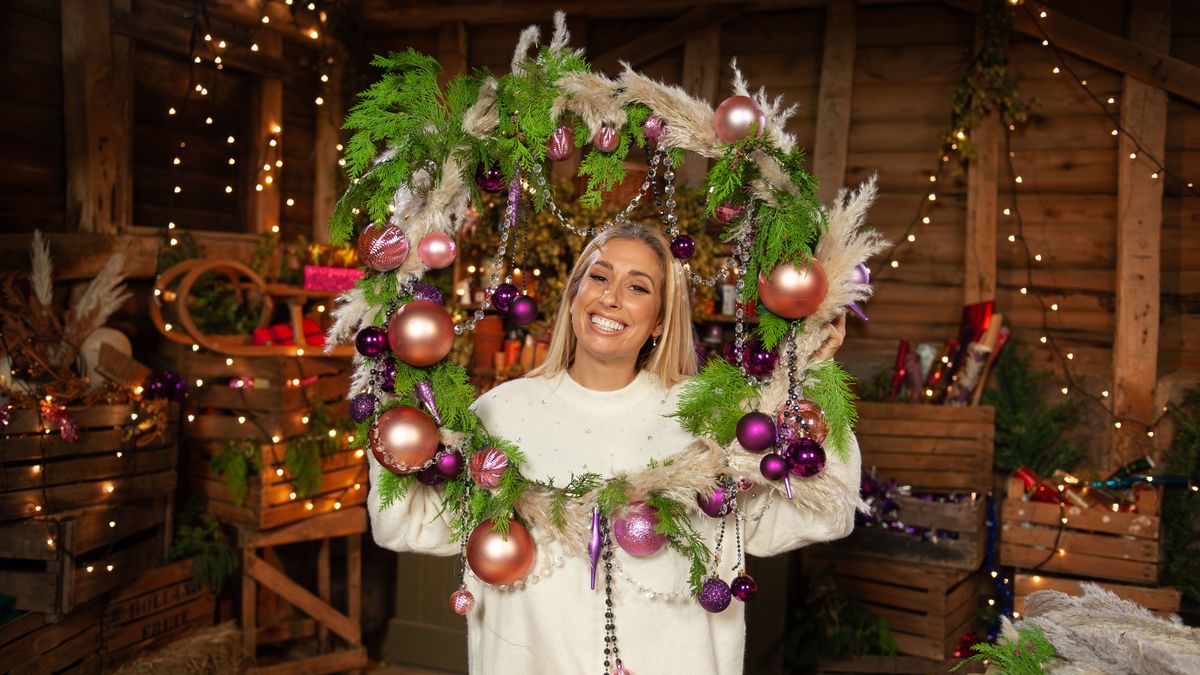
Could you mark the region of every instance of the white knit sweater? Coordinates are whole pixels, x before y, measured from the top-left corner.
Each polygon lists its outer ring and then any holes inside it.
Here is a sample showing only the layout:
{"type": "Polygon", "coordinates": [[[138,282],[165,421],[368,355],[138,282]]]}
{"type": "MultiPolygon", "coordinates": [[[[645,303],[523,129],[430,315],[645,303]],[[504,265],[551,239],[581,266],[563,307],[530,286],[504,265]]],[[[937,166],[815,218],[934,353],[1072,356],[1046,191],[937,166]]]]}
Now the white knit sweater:
{"type": "MultiPolygon", "coordinates": [[[[564,486],[572,475],[590,471],[605,475],[642,470],[650,459],[674,455],[694,440],[672,417],[680,387],[664,390],[654,376],[643,370],[633,382],[618,391],[592,391],[578,384],[566,372],[554,377],[517,379],[497,387],[478,399],[475,409],[489,431],[517,444],[526,455],[525,475],[564,486]]],[[[504,590],[485,585],[468,572],[466,581],[478,604],[467,617],[470,673],[481,675],[520,673],[603,673],[604,627],[603,569],[599,571],[596,591],[589,589],[589,561],[582,555],[567,556],[549,533],[532,530],[538,553],[533,567],[521,588],[504,590]]],[[[691,675],[731,675],[742,672],[745,641],[744,606],[735,599],[723,613],[710,614],[687,593],[688,561],[667,547],[646,558],[633,558],[616,547],[613,581],[615,625],[623,664],[637,675],[684,673],[691,675]]],[[[769,556],[813,543],[845,537],[854,526],[851,510],[822,518],[796,508],[783,499],[769,499],[755,490],[740,495],[747,518],[745,549],[750,555],[769,556]]],[[[440,491],[418,485],[405,500],[383,511],[374,487],[380,467],[372,458],[368,505],[375,542],[388,549],[457,556],[460,544],[449,540],[446,515],[440,516],[440,491]]],[[[860,460],[856,442],[848,462],[838,462],[831,455],[826,471],[835,472],[847,486],[859,485],[860,460]]],[[[727,582],[736,576],[733,519],[728,521],[720,573],[727,582]]],[[[693,520],[712,548],[718,522],[696,510],[693,520]]],[[[759,588],[762,594],[783,592],[778,588],[759,588]]]]}

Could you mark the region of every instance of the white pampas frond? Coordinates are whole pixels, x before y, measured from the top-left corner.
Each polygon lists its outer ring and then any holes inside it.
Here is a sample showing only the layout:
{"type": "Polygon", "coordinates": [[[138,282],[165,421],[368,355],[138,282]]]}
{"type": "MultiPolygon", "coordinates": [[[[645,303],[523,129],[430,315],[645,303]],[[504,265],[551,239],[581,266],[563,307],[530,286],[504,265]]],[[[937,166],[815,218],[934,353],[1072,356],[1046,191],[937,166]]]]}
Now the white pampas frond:
{"type": "Polygon", "coordinates": [[[359,288],[354,288],[338,296],[336,305],[331,311],[334,321],[326,333],[325,352],[331,352],[334,346],[348,342],[365,322],[368,314],[372,309],[365,297],[364,291],[359,288]]]}
{"type": "Polygon", "coordinates": [[[31,277],[31,283],[36,299],[45,307],[49,307],[53,300],[53,266],[48,242],[44,238],[39,230],[34,230],[33,239],[31,250],[32,268],[31,277]]]}
{"type": "Polygon", "coordinates": [[[618,129],[626,123],[627,115],[621,102],[616,97],[620,87],[618,82],[598,73],[569,73],[560,78],[557,83],[558,89],[563,93],[555,100],[550,114],[555,119],[566,110],[570,110],[578,114],[589,128],[589,133],[594,136],[605,124],[618,129]]]}
{"type": "Polygon", "coordinates": [[[737,58],[736,56],[731,59],[729,66],[732,72],[731,89],[734,95],[746,96],[749,97],[750,95],[748,88],[748,84],[737,64],[737,58]]]}
{"type": "Polygon", "coordinates": [[[530,49],[537,45],[540,38],[540,28],[534,24],[524,29],[521,33],[518,40],[510,66],[511,72],[516,73],[523,71],[522,64],[528,60],[528,54],[530,49]]]}
{"type": "Polygon", "coordinates": [[[569,43],[570,35],[566,23],[566,15],[564,11],[559,10],[554,13],[554,29],[551,42],[548,48],[552,51],[558,51],[562,49],[569,43]]]}
{"type": "Polygon", "coordinates": [[[723,156],[712,122],[713,110],[708,104],[693,97],[680,87],[657,82],[633,70],[629,63],[621,62],[624,70],[618,79],[617,101],[623,106],[634,103],[643,103],[661,117],[670,130],[660,144],[667,149],[681,147],[705,157],[716,158],[723,156]]]}
{"type": "Polygon", "coordinates": [[[476,102],[465,111],[462,126],[464,132],[476,138],[483,138],[495,131],[499,123],[499,115],[497,105],[497,82],[493,77],[489,77],[484,80],[479,89],[476,102]]]}
{"type": "Polygon", "coordinates": [[[124,253],[118,252],[110,257],[103,268],[91,282],[69,312],[64,327],[64,338],[76,345],[80,344],[96,329],[102,327],[116,310],[131,296],[124,282],[123,268],[126,257],[124,253]]]}
{"type": "Polygon", "coordinates": [[[737,64],[737,58],[733,57],[729,64],[732,72],[731,89],[734,95],[746,96],[753,99],[763,112],[766,119],[766,130],[783,152],[789,152],[794,148],[796,140],[794,135],[786,130],[786,124],[800,107],[795,104],[784,109],[782,95],[778,96],[773,100],[768,100],[765,88],[760,87],[755,93],[750,93],[748,83],[737,64]]]}

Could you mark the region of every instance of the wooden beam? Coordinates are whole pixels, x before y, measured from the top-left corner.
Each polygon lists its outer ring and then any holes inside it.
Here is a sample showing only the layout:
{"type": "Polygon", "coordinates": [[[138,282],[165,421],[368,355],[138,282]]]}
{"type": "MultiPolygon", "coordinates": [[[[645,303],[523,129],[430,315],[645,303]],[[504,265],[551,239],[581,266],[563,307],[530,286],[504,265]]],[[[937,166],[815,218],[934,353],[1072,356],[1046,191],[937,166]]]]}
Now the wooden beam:
{"type": "Polygon", "coordinates": [[[313,215],[311,240],[318,243],[329,243],[328,228],[341,187],[342,169],[338,163],[341,127],[345,108],[342,94],[346,53],[338,50],[322,55],[325,59],[329,81],[322,91],[323,104],[317,108],[314,155],[313,215]]]}
{"type": "Polygon", "coordinates": [[[122,128],[122,113],[114,70],[113,47],[108,3],[85,0],[60,0],[62,41],[63,95],[67,182],[66,225],[69,230],[94,233],[113,234],[131,222],[128,196],[120,194],[122,176],[128,178],[129,167],[119,165],[129,157],[120,147],[128,138],[127,128],[122,128]]]}
{"type": "Polygon", "coordinates": [[[701,6],[690,10],[660,27],[634,37],[620,46],[591,59],[594,70],[615,74],[620,70],[619,61],[625,60],[635,67],[645,63],[682,45],[686,45],[694,39],[722,25],[732,19],[745,14],[744,7],[716,6],[701,6]]]}
{"type": "MultiPolygon", "coordinates": [[[[720,25],[715,25],[693,34],[685,43],[681,79],[683,88],[691,95],[714,104],[718,88],[720,65],[720,25]]],[[[693,153],[687,153],[684,166],[676,167],[677,181],[679,185],[694,188],[703,187],[708,167],[708,160],[693,153]]]]}
{"type": "MultiPolygon", "coordinates": [[[[315,13],[300,11],[293,14],[293,8],[282,2],[271,0],[207,0],[202,4],[208,17],[251,28],[264,30],[296,43],[315,44],[309,32],[316,29],[319,35],[323,30],[315,13]],[[263,15],[267,17],[267,23],[262,22],[263,15]]],[[[191,20],[201,5],[193,0],[142,0],[156,5],[171,13],[191,20]]]]}
{"type": "MultiPolygon", "coordinates": [[[[976,127],[967,131],[976,150],[976,156],[969,162],[967,181],[967,207],[964,258],[964,278],[963,299],[964,305],[995,300],[997,277],[997,232],[998,180],[1001,136],[1003,132],[998,112],[993,110],[979,122],[976,127]]],[[[982,51],[986,37],[977,26],[975,41],[975,53],[982,51]]]]}
{"type": "MultiPolygon", "coordinates": [[[[1160,276],[1163,179],[1151,177],[1158,169],[1146,154],[1163,158],[1167,117],[1167,97],[1165,92],[1128,74],[1124,79],[1120,105],[1121,124],[1125,131],[1118,138],[1118,196],[1116,326],[1113,350],[1113,413],[1148,425],[1156,417],[1154,400],[1159,342],[1160,276]],[[1138,138],[1142,146],[1140,154],[1131,139],[1138,138]]],[[[1143,0],[1132,4],[1129,22],[1131,40],[1149,49],[1167,51],[1170,41],[1169,0],[1143,0]]],[[[1141,426],[1131,424],[1115,430],[1111,466],[1119,466],[1150,450],[1151,443],[1141,426]]]]}
{"type": "MultiPolygon", "coordinates": [[[[191,56],[189,44],[192,21],[188,19],[170,20],[160,16],[149,17],[143,14],[114,9],[112,13],[112,33],[132,39],[140,44],[174,55],[187,58],[191,56]]],[[[284,79],[287,70],[281,59],[273,58],[237,45],[230,45],[221,55],[223,64],[227,67],[256,75],[284,79]]]]}
{"type": "Polygon", "coordinates": [[[438,28],[437,59],[443,70],[438,83],[444,86],[445,82],[460,74],[466,73],[468,69],[468,38],[465,24],[462,20],[442,23],[438,28]]]}
{"type": "Polygon", "coordinates": [[[245,567],[244,571],[249,577],[280,596],[316,620],[353,645],[361,645],[361,630],[358,622],[351,619],[334,609],[308,590],[260,558],[251,553],[244,556],[245,567]]]}
{"type": "Polygon", "coordinates": [[[816,131],[813,158],[813,174],[820,182],[818,195],[823,202],[830,203],[844,183],[849,137],[856,41],[856,17],[854,0],[831,0],[826,10],[823,52],[817,102],[816,131]]]}
{"type": "MultiPolygon", "coordinates": [[[[255,185],[254,191],[248,193],[245,227],[247,231],[259,233],[277,231],[280,223],[280,177],[282,169],[274,167],[274,163],[283,156],[282,148],[286,138],[286,131],[283,127],[283,96],[282,79],[265,76],[259,81],[250,112],[252,135],[250,154],[252,160],[246,169],[249,183],[255,185]],[[263,168],[264,164],[271,164],[271,170],[266,172],[263,168]]],[[[279,33],[260,30],[255,40],[263,54],[274,58],[282,58],[282,42],[279,33]]]]}
{"type": "MultiPolygon", "coordinates": [[[[1039,39],[1048,39],[1059,48],[1115,70],[1132,78],[1200,104],[1200,67],[1170,56],[1165,48],[1143,44],[1137,41],[1120,37],[1088,25],[1054,9],[1047,10],[1047,18],[1031,18],[1024,7],[1014,9],[1014,29],[1039,39]]],[[[978,12],[979,0],[944,0],[949,4],[968,11],[978,12]]]]}

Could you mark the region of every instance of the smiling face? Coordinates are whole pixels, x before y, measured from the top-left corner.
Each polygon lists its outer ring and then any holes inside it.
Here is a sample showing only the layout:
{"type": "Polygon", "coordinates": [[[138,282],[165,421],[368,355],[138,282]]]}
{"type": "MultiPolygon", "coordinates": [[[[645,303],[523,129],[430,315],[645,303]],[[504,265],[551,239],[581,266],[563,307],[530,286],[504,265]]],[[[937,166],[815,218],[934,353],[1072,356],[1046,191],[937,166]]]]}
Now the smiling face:
{"type": "Polygon", "coordinates": [[[663,263],[651,247],[639,241],[628,239],[613,239],[600,247],[585,271],[570,308],[572,328],[576,338],[575,363],[582,359],[611,364],[636,363],[640,349],[651,336],[658,336],[662,331],[663,263]]]}

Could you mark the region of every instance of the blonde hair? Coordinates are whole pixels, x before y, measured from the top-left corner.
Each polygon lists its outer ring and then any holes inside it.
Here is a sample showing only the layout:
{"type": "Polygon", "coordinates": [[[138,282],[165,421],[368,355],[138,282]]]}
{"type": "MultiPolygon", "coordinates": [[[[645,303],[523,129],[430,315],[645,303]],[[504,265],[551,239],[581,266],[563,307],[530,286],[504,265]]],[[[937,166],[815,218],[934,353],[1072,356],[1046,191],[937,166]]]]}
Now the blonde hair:
{"type": "Polygon", "coordinates": [[[644,243],[652,249],[660,260],[663,276],[662,292],[659,318],[662,322],[663,330],[655,346],[648,340],[639,354],[636,369],[649,371],[658,377],[663,386],[669,387],[696,373],[698,368],[694,343],[687,281],[682,265],[676,262],[670,251],[670,244],[660,231],[639,223],[631,222],[610,227],[585,246],[572,268],[560,302],[546,359],[542,364],[528,373],[528,377],[551,377],[564,371],[573,363],[577,342],[571,322],[570,308],[578,292],[584,276],[604,245],[615,239],[625,239],[644,243]]]}

